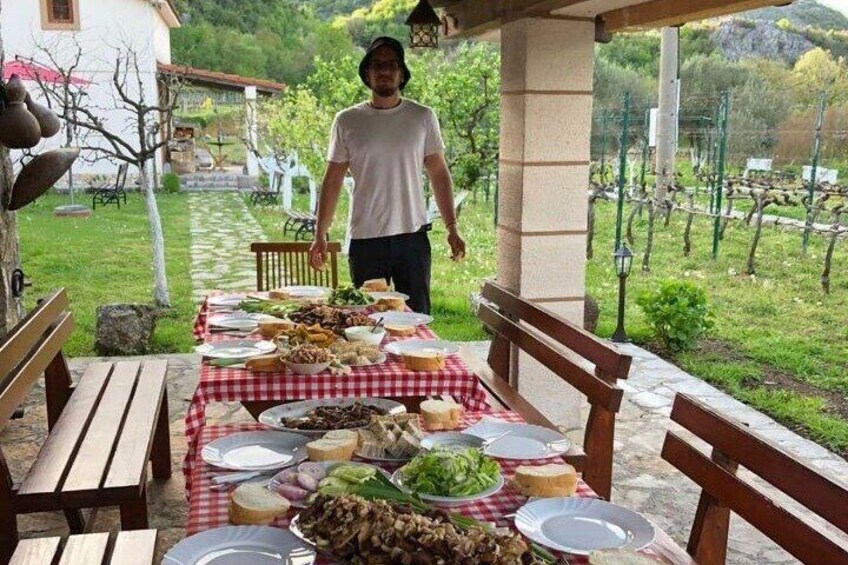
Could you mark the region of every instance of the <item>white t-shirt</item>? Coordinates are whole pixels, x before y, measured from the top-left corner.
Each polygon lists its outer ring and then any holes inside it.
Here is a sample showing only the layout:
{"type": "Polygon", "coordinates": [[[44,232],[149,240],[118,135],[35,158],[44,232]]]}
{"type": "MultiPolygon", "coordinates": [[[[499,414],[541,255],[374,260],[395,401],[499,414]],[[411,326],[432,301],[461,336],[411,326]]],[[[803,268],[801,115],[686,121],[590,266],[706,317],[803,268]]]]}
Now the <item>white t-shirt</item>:
{"type": "Polygon", "coordinates": [[[338,163],[348,162],[354,180],[348,224],[351,239],[366,239],[415,232],[426,223],[426,206],[423,189],[424,157],[443,151],[444,146],[437,117],[431,108],[404,98],[397,107],[389,109],[375,109],[367,101],[342,111],[336,115],[332,128],[328,151],[328,161],[338,163]]]}

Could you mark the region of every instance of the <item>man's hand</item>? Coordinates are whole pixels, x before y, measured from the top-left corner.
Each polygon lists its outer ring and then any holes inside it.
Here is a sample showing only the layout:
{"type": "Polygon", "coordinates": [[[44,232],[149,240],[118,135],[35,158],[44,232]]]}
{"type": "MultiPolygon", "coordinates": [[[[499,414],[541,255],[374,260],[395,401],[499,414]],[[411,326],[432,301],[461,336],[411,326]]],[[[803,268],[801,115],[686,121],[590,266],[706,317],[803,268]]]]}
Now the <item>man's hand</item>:
{"type": "Polygon", "coordinates": [[[466,247],[464,240],[459,236],[458,232],[453,225],[449,231],[447,240],[451,250],[451,259],[454,261],[458,261],[465,257],[466,247]]]}
{"type": "Polygon", "coordinates": [[[309,250],[310,263],[311,267],[317,270],[323,270],[327,256],[327,243],[325,237],[318,237],[317,234],[309,250]]]}

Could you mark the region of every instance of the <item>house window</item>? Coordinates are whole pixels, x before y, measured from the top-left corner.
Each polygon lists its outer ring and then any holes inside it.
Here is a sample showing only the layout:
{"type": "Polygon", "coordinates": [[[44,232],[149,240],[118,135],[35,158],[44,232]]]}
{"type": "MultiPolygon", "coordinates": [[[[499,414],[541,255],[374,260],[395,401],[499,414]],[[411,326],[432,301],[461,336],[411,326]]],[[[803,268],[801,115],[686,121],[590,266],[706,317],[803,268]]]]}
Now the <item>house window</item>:
{"type": "Polygon", "coordinates": [[[79,30],[79,17],[78,0],[41,0],[42,24],[42,28],[48,30],[59,30],[64,29],[79,30]]]}

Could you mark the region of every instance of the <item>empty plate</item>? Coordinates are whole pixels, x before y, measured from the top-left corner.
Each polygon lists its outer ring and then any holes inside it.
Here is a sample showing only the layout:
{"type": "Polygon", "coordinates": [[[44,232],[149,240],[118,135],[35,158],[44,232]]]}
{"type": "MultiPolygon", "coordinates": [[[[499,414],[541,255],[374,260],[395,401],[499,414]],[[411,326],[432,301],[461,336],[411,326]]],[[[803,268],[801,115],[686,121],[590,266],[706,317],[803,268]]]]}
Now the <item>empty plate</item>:
{"type": "Polygon", "coordinates": [[[506,422],[495,418],[484,417],[475,424],[465,429],[464,433],[487,439],[503,436],[484,450],[486,454],[496,458],[509,459],[542,459],[556,456],[567,452],[572,447],[572,442],[560,433],[551,429],[530,424],[506,422]]]}
{"type": "Polygon", "coordinates": [[[202,459],[208,464],[224,469],[244,471],[262,471],[280,469],[298,463],[307,457],[305,446],[309,439],[302,435],[288,432],[274,431],[256,431],[232,434],[216,440],[204,446],[201,453],[202,459]]]}
{"type": "Polygon", "coordinates": [[[558,497],[532,500],[520,508],[515,516],[515,525],[520,532],[532,540],[548,548],[580,555],[587,555],[594,550],[618,548],[636,550],[643,548],[653,541],[655,532],[651,523],[641,515],[625,508],[597,499],[573,497],[558,497]]]}
{"type": "Polygon", "coordinates": [[[384,325],[413,326],[426,325],[433,321],[433,317],[425,314],[410,312],[388,311],[380,313],[374,313],[369,316],[371,319],[377,321],[381,319],[384,325]]]}
{"type": "Polygon", "coordinates": [[[409,339],[405,340],[395,341],[387,344],[384,349],[388,352],[399,356],[412,353],[438,353],[446,356],[457,353],[460,349],[454,343],[442,340],[409,339]]]}
{"type": "Polygon", "coordinates": [[[236,308],[240,303],[246,299],[246,295],[242,294],[237,295],[226,294],[222,295],[217,295],[208,297],[207,304],[210,308],[236,308]]]}
{"type": "Polygon", "coordinates": [[[239,340],[228,340],[212,343],[207,343],[200,345],[195,348],[196,352],[208,358],[239,359],[243,359],[271,353],[277,350],[277,346],[273,342],[267,341],[239,340]]]}
{"type": "Polygon", "coordinates": [[[315,552],[290,532],[279,528],[264,526],[227,526],[204,531],[184,539],[169,550],[163,558],[162,565],[243,565],[248,563],[252,565],[312,565],[315,561],[315,552]]]}
{"type": "Polygon", "coordinates": [[[228,329],[241,330],[249,330],[256,329],[261,321],[277,320],[278,318],[266,314],[256,313],[251,313],[236,312],[232,313],[210,315],[208,319],[208,326],[228,329]]]}
{"type": "Polygon", "coordinates": [[[332,292],[331,288],[319,286],[300,285],[298,286],[287,286],[282,288],[295,298],[322,298],[328,295],[332,292]]]}

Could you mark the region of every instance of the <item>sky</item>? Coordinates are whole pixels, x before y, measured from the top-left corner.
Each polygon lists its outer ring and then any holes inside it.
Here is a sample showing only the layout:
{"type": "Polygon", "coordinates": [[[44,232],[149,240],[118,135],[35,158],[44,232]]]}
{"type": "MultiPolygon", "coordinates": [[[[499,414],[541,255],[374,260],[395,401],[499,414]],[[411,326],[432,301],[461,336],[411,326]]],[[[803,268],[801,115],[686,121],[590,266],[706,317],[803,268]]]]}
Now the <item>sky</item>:
{"type": "Polygon", "coordinates": [[[848,0],[819,0],[819,2],[832,8],[838,10],[847,16],[848,16],[848,0]]]}

